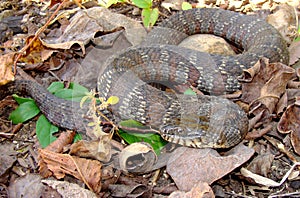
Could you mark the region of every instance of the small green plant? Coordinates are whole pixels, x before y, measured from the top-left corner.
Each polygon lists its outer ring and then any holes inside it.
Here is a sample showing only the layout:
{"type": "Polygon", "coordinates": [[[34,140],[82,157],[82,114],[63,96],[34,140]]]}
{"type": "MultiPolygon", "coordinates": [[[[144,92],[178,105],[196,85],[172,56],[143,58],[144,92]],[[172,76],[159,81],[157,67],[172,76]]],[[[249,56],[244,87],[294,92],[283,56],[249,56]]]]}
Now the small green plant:
{"type": "Polygon", "coordinates": [[[142,15],[143,23],[146,28],[152,27],[156,22],[158,18],[159,14],[159,12],[158,8],[152,8],[152,0],[132,0],[133,4],[142,9],[142,15]]]}
{"type": "Polygon", "coordinates": [[[161,150],[168,142],[163,139],[156,131],[134,120],[127,120],[119,122],[119,126],[120,126],[118,134],[129,144],[131,144],[137,142],[146,142],[150,144],[157,155],[159,155],[161,150]],[[147,131],[147,133],[144,132],[147,131]]]}
{"type": "Polygon", "coordinates": [[[191,4],[187,2],[183,2],[181,8],[182,6],[182,10],[187,10],[192,9],[192,5],[191,4]]]}
{"type": "MultiPolygon", "coordinates": [[[[23,123],[31,119],[40,113],[40,111],[33,99],[20,97],[16,95],[13,95],[14,99],[19,103],[19,107],[10,114],[10,118],[14,124],[23,123]]],[[[80,102],[83,97],[90,93],[87,88],[75,83],[70,83],[69,89],[65,89],[63,83],[59,82],[54,82],[48,87],[48,91],[60,98],[80,102]]],[[[57,132],[59,128],[50,123],[44,115],[43,115],[38,118],[36,125],[36,132],[38,140],[43,148],[44,148],[57,139],[52,135],[57,132]]],[[[78,133],[74,139],[82,139],[78,133]]]]}

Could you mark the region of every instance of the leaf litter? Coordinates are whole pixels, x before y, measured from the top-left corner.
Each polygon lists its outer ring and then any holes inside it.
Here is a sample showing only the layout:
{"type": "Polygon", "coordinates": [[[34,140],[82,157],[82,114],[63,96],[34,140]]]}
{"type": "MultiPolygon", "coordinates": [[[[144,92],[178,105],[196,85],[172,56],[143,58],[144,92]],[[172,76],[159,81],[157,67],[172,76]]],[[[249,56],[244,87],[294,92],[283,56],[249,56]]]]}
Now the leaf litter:
{"type": "MultiPolygon", "coordinates": [[[[111,169],[116,162],[110,163],[110,159],[116,160],[123,149],[123,145],[115,145],[106,150],[103,146],[107,144],[80,142],[77,147],[72,145],[73,149],[72,154],[76,153],[77,157],[62,153],[67,153],[71,137],[64,140],[57,140],[58,148],[40,150],[40,160],[44,159],[42,168],[50,172],[40,172],[48,176],[53,174],[57,177],[64,178],[69,174],[80,179],[95,192],[99,193],[101,188],[103,193],[110,190],[115,195],[127,196],[131,194],[137,196],[151,194],[148,182],[150,177],[153,183],[167,182],[166,187],[174,181],[179,190],[189,191],[188,193],[178,192],[190,196],[205,197],[205,193],[213,197],[213,191],[209,186],[230,174],[234,176],[242,175],[253,179],[256,183],[267,186],[279,186],[285,182],[287,177],[283,177],[280,183],[268,180],[268,176],[272,175],[272,165],[280,151],[286,155],[285,163],[290,162],[291,157],[275,145],[266,153],[260,152],[266,148],[266,141],[260,147],[255,146],[265,140],[269,140],[267,133],[274,134],[278,137],[282,137],[273,126],[274,121],[280,117],[278,125],[278,131],[286,131],[290,132],[291,141],[296,153],[300,150],[297,147],[299,138],[298,125],[299,96],[295,71],[281,64],[268,64],[267,60],[263,59],[252,70],[260,72],[251,73],[251,79],[243,80],[248,82],[243,83],[242,97],[241,101],[248,107],[250,114],[256,118],[250,129],[250,133],[265,130],[265,133],[261,133],[254,138],[261,140],[254,143],[255,153],[253,149],[243,146],[239,146],[228,152],[221,152],[220,156],[217,151],[210,149],[202,149],[178,148],[169,155],[170,150],[158,156],[157,163],[164,158],[163,163],[172,180],[163,174],[164,170],[159,171],[159,177],[154,177],[155,164],[153,165],[152,172],[144,174],[145,180],[135,175],[136,180],[129,185],[130,175],[111,169]],[[258,155],[247,168],[242,168],[240,173],[238,168],[254,155],[258,155]],[[297,93],[292,94],[289,86],[297,84],[292,89],[297,93]],[[85,157],[96,159],[101,161],[92,160],[85,157]],[[134,192],[143,191],[139,194],[134,192]],[[81,171],[86,172],[85,176],[81,171]],[[105,178],[107,182],[104,186],[105,178]],[[203,171],[203,178],[202,173],[197,171],[203,171]]],[[[123,22],[113,26],[109,23],[124,19],[123,15],[115,15],[104,9],[94,8],[78,12],[71,18],[69,26],[61,27],[61,31],[51,32],[51,37],[41,38],[42,44],[36,45],[51,49],[46,55],[39,53],[32,53],[38,48],[29,48],[28,53],[31,57],[24,57],[31,61],[33,65],[46,64],[57,51],[74,49],[75,51],[82,50],[81,56],[88,52],[82,63],[92,62],[91,66],[100,65],[108,57],[117,51],[140,42],[133,39],[140,39],[144,36],[137,36],[136,29],[142,29],[140,25],[125,26],[123,22]],[[98,51],[87,45],[98,33],[107,34],[108,41],[102,45],[111,49],[98,51]],[[102,26],[98,26],[99,20],[95,24],[96,19],[106,17],[108,22],[103,22],[102,26]],[[99,52],[108,54],[99,61],[99,52]],[[83,29],[81,24],[88,24],[90,28],[83,29]],[[110,41],[108,33],[114,33],[110,41]],[[121,42],[125,44],[116,48],[121,42]],[[113,17],[119,20],[112,21],[113,17]],[[76,48],[77,43],[81,48],[76,48]],[[110,29],[104,29],[107,25],[110,29]],[[63,35],[57,32],[64,32],[63,35]]],[[[227,5],[219,5],[233,8],[237,10],[248,10],[247,4],[231,2],[227,5]]],[[[95,73],[97,67],[83,68],[83,72],[95,73]]],[[[63,53],[65,57],[63,62],[68,64],[70,53],[63,53]]],[[[13,59],[9,58],[2,63],[10,66],[13,59]]],[[[291,59],[297,62],[297,51],[290,54],[295,58],[291,59]]],[[[262,1],[263,6],[269,6],[268,1],[262,1]]],[[[248,195],[258,193],[249,190],[248,195]]],[[[294,168],[300,164],[295,163],[292,167],[294,168]]],[[[14,78],[9,73],[8,79],[14,78]]],[[[19,61],[26,62],[23,58],[19,61]]],[[[139,24],[133,21],[129,23],[139,24]]],[[[85,67],[85,63],[80,66],[85,67]]],[[[66,187],[71,191],[71,187],[66,187]]]]}

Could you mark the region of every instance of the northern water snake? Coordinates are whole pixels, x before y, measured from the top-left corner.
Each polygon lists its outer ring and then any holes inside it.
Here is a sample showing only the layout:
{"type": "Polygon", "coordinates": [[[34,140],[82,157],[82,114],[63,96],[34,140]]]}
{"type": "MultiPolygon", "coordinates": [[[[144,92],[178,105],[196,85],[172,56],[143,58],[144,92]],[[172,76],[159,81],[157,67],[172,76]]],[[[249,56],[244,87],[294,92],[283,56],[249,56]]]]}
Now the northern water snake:
{"type": "MultiPolygon", "coordinates": [[[[169,141],[188,146],[201,148],[206,147],[223,148],[230,147],[240,142],[248,131],[248,120],[246,114],[237,105],[230,101],[216,96],[195,95],[186,95],[180,94],[191,86],[210,94],[215,95],[232,92],[241,88],[237,78],[241,74],[243,69],[249,68],[261,57],[267,57],[272,62],[279,62],[288,63],[288,53],[286,45],[278,32],[270,25],[254,16],[246,16],[234,12],[217,9],[194,9],[180,12],[170,17],[152,30],[141,45],[132,47],[111,57],[100,73],[97,85],[101,97],[107,98],[112,95],[119,96],[120,102],[110,108],[116,122],[128,119],[133,119],[159,130],[162,137],[169,141]],[[233,43],[245,51],[241,54],[236,56],[222,56],[203,53],[175,46],[188,36],[197,33],[211,33],[222,37],[233,43]],[[177,94],[161,91],[149,85],[152,82],[159,83],[173,89],[177,94]]],[[[80,109],[79,104],[56,98],[39,85],[29,81],[16,81],[5,86],[0,90],[1,95],[10,92],[24,92],[34,98],[41,110],[52,123],[65,128],[73,129],[84,133],[88,120],[84,119],[87,109],[80,109]]]]}

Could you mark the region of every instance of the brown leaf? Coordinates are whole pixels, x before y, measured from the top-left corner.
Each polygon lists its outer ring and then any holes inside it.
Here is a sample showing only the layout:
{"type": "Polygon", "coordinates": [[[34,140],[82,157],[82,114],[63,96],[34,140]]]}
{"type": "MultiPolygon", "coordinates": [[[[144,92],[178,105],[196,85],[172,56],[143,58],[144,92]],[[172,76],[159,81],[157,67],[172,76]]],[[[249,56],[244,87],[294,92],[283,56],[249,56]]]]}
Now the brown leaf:
{"type": "Polygon", "coordinates": [[[283,114],[277,126],[278,131],[282,133],[290,133],[291,131],[291,141],[294,149],[296,153],[300,155],[300,97],[296,97],[296,102],[288,107],[287,109],[283,114]]]}
{"type": "Polygon", "coordinates": [[[82,181],[89,187],[89,189],[96,193],[100,192],[101,188],[101,164],[99,161],[93,160],[84,159],[84,158],[73,157],[67,154],[60,154],[45,150],[46,149],[40,149],[39,152],[41,158],[45,163],[45,164],[50,171],[53,172],[54,176],[59,179],[65,177],[65,174],[69,174],[82,181]]]}
{"type": "Polygon", "coordinates": [[[290,5],[286,4],[281,4],[275,11],[275,12],[267,17],[267,22],[269,23],[276,28],[287,42],[287,43],[291,43],[294,39],[296,34],[297,34],[297,16],[294,7],[290,5]]]}
{"type": "Polygon", "coordinates": [[[42,191],[43,193],[44,187],[42,183],[41,184],[41,179],[40,175],[36,174],[26,174],[25,176],[17,178],[14,182],[11,182],[11,184],[8,189],[9,191],[9,197],[13,198],[14,197],[41,197],[42,191]]]}
{"type": "Polygon", "coordinates": [[[290,59],[289,64],[292,65],[298,61],[300,57],[300,41],[296,41],[298,42],[293,42],[289,47],[290,59]]]}
{"type": "Polygon", "coordinates": [[[169,198],[185,197],[188,198],[210,198],[215,197],[215,196],[212,189],[211,188],[207,183],[203,182],[198,182],[189,192],[177,191],[174,192],[170,194],[169,198]]]}
{"type": "Polygon", "coordinates": [[[80,157],[89,158],[95,159],[99,161],[106,162],[110,160],[111,158],[111,152],[110,137],[108,136],[102,136],[100,140],[86,141],[82,140],[75,143],[71,145],[70,152],[70,154],[72,154],[80,157]]]}
{"type": "Polygon", "coordinates": [[[122,151],[119,156],[119,158],[120,166],[121,170],[128,172],[141,173],[145,173],[151,171],[153,167],[157,160],[157,157],[153,149],[149,144],[142,142],[140,143],[134,143],[128,146],[124,149],[122,151]]]}
{"type": "Polygon", "coordinates": [[[13,80],[14,80],[14,76],[11,67],[13,64],[13,60],[15,53],[11,53],[7,54],[0,56],[0,85],[3,85],[13,80]]]}
{"type": "Polygon", "coordinates": [[[170,159],[167,165],[167,170],[168,174],[172,177],[176,184],[179,190],[189,191],[195,184],[201,181],[210,184],[224,176],[242,164],[250,158],[254,154],[254,150],[247,147],[241,144],[240,144],[227,152],[224,156],[220,156],[216,150],[210,149],[195,149],[183,147],[177,148],[170,159]]]}
{"type": "Polygon", "coordinates": [[[282,94],[285,92],[288,81],[295,75],[295,70],[283,64],[279,63],[275,63],[269,64],[268,59],[262,57],[253,67],[249,69],[244,71],[244,78],[240,80],[245,81],[242,85],[242,90],[243,94],[241,100],[245,102],[250,103],[250,111],[255,115],[262,111],[263,109],[267,109],[269,114],[273,113],[278,102],[282,94]]]}
{"type": "Polygon", "coordinates": [[[71,144],[73,141],[74,137],[76,133],[73,131],[68,131],[60,134],[60,135],[55,141],[48,145],[45,149],[51,151],[58,153],[59,153],[63,152],[63,148],[67,145],[71,144]]]}
{"type": "Polygon", "coordinates": [[[274,155],[270,153],[266,153],[259,155],[251,161],[252,162],[248,165],[247,169],[252,172],[266,177],[267,175],[270,171],[272,163],[274,159],[274,155]]]}
{"type": "MultiPolygon", "coordinates": [[[[39,39],[35,39],[32,44],[27,48],[26,53],[24,56],[23,54],[19,60],[19,61],[24,62],[28,64],[37,65],[40,63],[42,63],[47,59],[53,54],[54,50],[49,49],[44,45],[42,43],[39,39]]],[[[26,44],[29,44],[33,38],[35,36],[29,36],[26,40],[26,44]]]]}

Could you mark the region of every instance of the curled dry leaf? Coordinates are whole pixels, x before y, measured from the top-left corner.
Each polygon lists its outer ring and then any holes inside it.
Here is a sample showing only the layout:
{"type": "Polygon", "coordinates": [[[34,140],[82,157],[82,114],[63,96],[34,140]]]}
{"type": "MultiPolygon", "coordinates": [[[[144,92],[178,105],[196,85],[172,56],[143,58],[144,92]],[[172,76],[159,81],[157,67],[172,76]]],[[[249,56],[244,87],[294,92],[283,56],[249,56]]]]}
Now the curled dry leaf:
{"type": "MultiPolygon", "coordinates": [[[[63,152],[64,147],[69,144],[72,143],[75,135],[75,132],[71,131],[66,131],[68,132],[61,133],[59,137],[53,142],[45,148],[46,150],[54,152],[59,153],[63,152]]],[[[46,164],[40,156],[39,157],[39,170],[42,176],[44,177],[48,177],[52,176],[52,172],[47,168],[46,164]]]]}
{"type": "Polygon", "coordinates": [[[99,161],[106,162],[110,160],[111,156],[111,151],[110,138],[107,136],[102,136],[100,142],[99,140],[87,141],[82,140],[75,143],[71,145],[70,152],[70,154],[72,154],[80,157],[89,158],[95,159],[99,161]],[[105,138],[106,140],[106,141],[104,140],[105,138]]]}
{"type": "Polygon", "coordinates": [[[55,177],[59,179],[65,177],[66,174],[69,174],[82,181],[89,187],[89,189],[96,193],[100,192],[101,188],[101,166],[102,166],[100,162],[95,160],[90,160],[82,158],[74,157],[67,154],[60,154],[45,150],[46,149],[40,149],[39,152],[40,158],[44,161],[44,165],[52,172],[55,177]]]}
{"type": "Polygon", "coordinates": [[[243,79],[241,79],[242,83],[242,101],[250,104],[250,110],[254,115],[258,114],[265,109],[268,110],[268,114],[272,114],[282,94],[286,91],[286,87],[288,83],[295,74],[295,70],[292,68],[280,63],[275,63],[269,64],[268,59],[262,58],[251,68],[244,71],[243,79]]]}
{"type": "Polygon", "coordinates": [[[277,29],[288,43],[291,43],[294,39],[297,34],[297,14],[295,8],[292,6],[287,4],[283,4],[279,6],[278,6],[277,10],[272,14],[267,17],[267,22],[269,23],[277,29]]]}
{"type": "Polygon", "coordinates": [[[128,172],[141,173],[145,173],[150,171],[153,170],[153,167],[157,160],[157,157],[153,149],[149,144],[145,143],[133,143],[121,151],[119,158],[120,166],[122,170],[128,172]]]}
{"type": "Polygon", "coordinates": [[[60,36],[59,34],[56,38],[47,38],[42,41],[45,46],[56,49],[67,49],[71,48],[74,44],[78,44],[82,50],[85,55],[85,45],[94,37],[97,32],[111,32],[121,27],[125,27],[126,36],[129,41],[134,44],[138,44],[146,33],[145,29],[137,22],[121,14],[117,14],[112,12],[105,8],[101,7],[93,7],[88,9],[82,10],[78,12],[71,18],[70,23],[60,36]]]}
{"type": "Polygon", "coordinates": [[[216,150],[210,149],[195,149],[183,147],[178,148],[174,151],[172,156],[168,162],[167,167],[167,172],[172,178],[175,182],[179,190],[188,191],[197,183],[201,181],[210,184],[226,175],[249,159],[254,153],[254,150],[243,145],[244,144],[240,144],[235,147],[229,151],[223,156],[220,156],[216,150]]]}
{"type": "Polygon", "coordinates": [[[300,96],[299,96],[297,97],[296,98],[296,102],[288,107],[286,111],[283,114],[277,126],[278,131],[282,133],[291,133],[291,141],[294,149],[296,153],[300,155],[300,96]]]}

